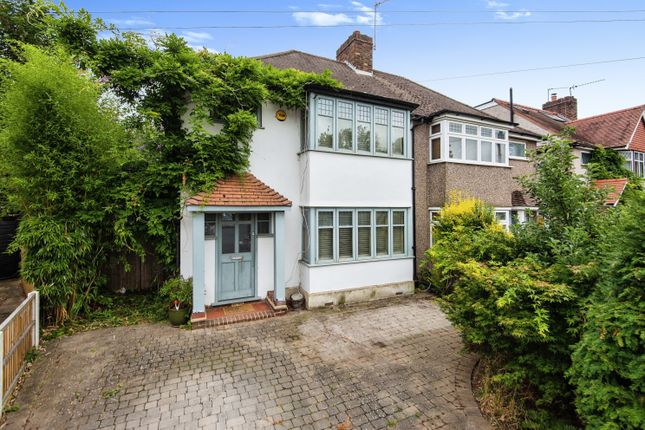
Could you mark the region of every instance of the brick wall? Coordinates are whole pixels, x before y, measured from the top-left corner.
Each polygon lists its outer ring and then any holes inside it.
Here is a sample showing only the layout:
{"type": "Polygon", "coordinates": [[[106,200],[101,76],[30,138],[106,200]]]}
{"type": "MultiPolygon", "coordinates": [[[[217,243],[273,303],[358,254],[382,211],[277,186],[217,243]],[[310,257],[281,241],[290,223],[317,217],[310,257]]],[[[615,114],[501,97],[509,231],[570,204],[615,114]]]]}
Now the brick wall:
{"type": "Polygon", "coordinates": [[[348,62],[353,66],[358,69],[369,72],[372,72],[373,68],[372,55],[373,57],[373,42],[371,37],[362,34],[358,31],[354,31],[349,37],[338,49],[336,53],[336,60],[342,62],[348,62]]]}
{"type": "Polygon", "coordinates": [[[572,96],[565,96],[567,97],[557,98],[547,102],[542,106],[543,110],[560,114],[564,116],[570,120],[577,120],[577,99],[572,96]]]}

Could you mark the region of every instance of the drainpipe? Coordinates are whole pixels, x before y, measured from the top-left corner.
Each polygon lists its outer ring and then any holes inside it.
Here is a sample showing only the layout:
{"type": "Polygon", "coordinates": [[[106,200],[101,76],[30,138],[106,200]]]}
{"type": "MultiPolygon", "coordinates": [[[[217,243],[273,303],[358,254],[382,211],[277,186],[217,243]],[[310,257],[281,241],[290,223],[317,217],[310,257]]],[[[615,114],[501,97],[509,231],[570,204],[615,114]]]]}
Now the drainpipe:
{"type": "Polygon", "coordinates": [[[415,287],[418,280],[417,260],[416,251],[416,219],[417,221],[416,214],[417,209],[416,200],[416,193],[415,170],[415,150],[414,125],[411,131],[411,138],[412,178],[412,212],[413,217],[412,228],[412,235],[413,265],[413,279],[415,283],[415,287]]]}

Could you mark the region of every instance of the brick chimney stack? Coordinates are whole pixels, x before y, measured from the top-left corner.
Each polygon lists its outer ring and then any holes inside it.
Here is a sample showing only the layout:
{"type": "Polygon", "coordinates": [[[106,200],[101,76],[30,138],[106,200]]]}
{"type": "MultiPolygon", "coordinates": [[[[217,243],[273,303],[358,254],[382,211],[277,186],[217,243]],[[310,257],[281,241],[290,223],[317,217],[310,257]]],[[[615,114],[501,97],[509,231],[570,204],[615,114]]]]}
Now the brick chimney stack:
{"type": "Polygon", "coordinates": [[[367,72],[373,72],[373,41],[371,37],[361,34],[360,31],[354,31],[342,45],[338,49],[336,53],[336,60],[342,62],[348,62],[357,69],[367,72]]]}
{"type": "Polygon", "coordinates": [[[577,99],[572,96],[566,96],[558,99],[556,92],[551,95],[551,100],[543,104],[542,109],[551,112],[562,115],[570,120],[577,120],[577,99]]]}

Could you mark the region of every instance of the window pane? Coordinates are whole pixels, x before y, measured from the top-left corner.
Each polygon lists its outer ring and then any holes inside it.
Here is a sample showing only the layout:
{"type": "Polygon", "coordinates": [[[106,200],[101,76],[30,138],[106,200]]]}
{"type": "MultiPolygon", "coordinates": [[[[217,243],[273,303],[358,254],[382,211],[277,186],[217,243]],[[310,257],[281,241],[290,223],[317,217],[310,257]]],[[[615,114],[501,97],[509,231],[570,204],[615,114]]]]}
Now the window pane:
{"type": "Polygon", "coordinates": [[[403,226],[393,226],[393,254],[405,254],[405,230],[403,226]]]}
{"type": "Polygon", "coordinates": [[[491,128],[483,127],[481,129],[481,136],[486,137],[492,137],[493,135],[493,131],[491,128]]]}
{"type": "Polygon", "coordinates": [[[353,150],[353,120],[342,119],[338,118],[338,148],[346,150],[353,150]]]}
{"type": "Polygon", "coordinates": [[[497,142],[495,146],[496,148],[496,154],[495,159],[497,163],[506,163],[506,151],[505,144],[498,143],[497,142]]]}
{"type": "Polygon", "coordinates": [[[461,159],[462,157],[462,139],[460,138],[450,136],[449,139],[449,157],[452,159],[461,159]]]}
{"type": "Polygon", "coordinates": [[[376,227],[376,252],[378,256],[388,255],[388,227],[376,227]]]}
{"type": "Polygon", "coordinates": [[[510,156],[519,157],[525,157],[525,144],[516,142],[510,142],[509,147],[509,154],[510,156]]]}
{"type": "Polygon", "coordinates": [[[371,121],[371,107],[369,106],[361,105],[357,105],[357,121],[362,122],[370,123],[371,121]]]}
{"type": "Polygon", "coordinates": [[[372,235],[371,222],[371,211],[359,211],[357,217],[358,215],[358,257],[367,257],[371,256],[372,251],[371,250],[372,245],[371,242],[372,235]]]}
{"type": "Polygon", "coordinates": [[[378,123],[375,127],[375,142],[376,152],[381,153],[387,153],[388,151],[387,135],[388,127],[384,125],[378,125],[378,123]]]}
{"type": "Polygon", "coordinates": [[[391,131],[392,135],[392,154],[397,155],[404,155],[404,129],[402,128],[393,127],[391,131]]]}
{"type": "Polygon", "coordinates": [[[323,227],[329,227],[333,226],[333,212],[329,211],[319,211],[318,214],[318,226],[323,227]]]}
{"type": "Polygon", "coordinates": [[[388,211],[376,211],[376,224],[379,225],[388,225],[389,214],[388,211]]]}
{"type": "Polygon", "coordinates": [[[333,146],[333,118],[318,115],[317,120],[317,134],[318,132],[317,144],[319,147],[332,148],[333,146]]]}
{"type": "Polygon", "coordinates": [[[506,138],[506,134],[505,131],[501,130],[497,130],[496,129],[495,134],[496,139],[500,139],[504,140],[506,138]]]}
{"type": "Polygon", "coordinates": [[[372,239],[371,227],[358,227],[358,253],[359,257],[367,257],[371,256],[371,237],[372,239]]]}
{"type": "Polygon", "coordinates": [[[257,234],[270,234],[270,222],[267,220],[262,220],[258,219],[257,224],[257,234]]]}
{"type": "Polygon", "coordinates": [[[353,258],[353,212],[349,211],[339,211],[338,215],[339,219],[339,258],[353,258]]]}
{"type": "Polygon", "coordinates": [[[481,141],[481,161],[490,162],[492,162],[492,142],[488,141],[481,141]]]}
{"type": "Polygon", "coordinates": [[[214,238],[216,235],[216,224],[215,222],[206,220],[205,225],[205,237],[208,238],[214,238]]]}
{"type": "Polygon", "coordinates": [[[389,215],[388,211],[376,211],[376,250],[377,256],[388,255],[389,253],[389,236],[388,232],[389,228],[388,225],[389,215]]]}
{"type": "Polygon", "coordinates": [[[458,133],[462,133],[462,125],[463,124],[450,122],[449,125],[449,132],[458,133]]]}
{"type": "Polygon", "coordinates": [[[357,146],[359,151],[371,152],[371,124],[367,123],[361,123],[360,121],[357,125],[357,146]]]}
{"type": "Polygon", "coordinates": [[[478,129],[477,126],[471,125],[465,125],[465,133],[471,135],[475,135],[475,137],[478,133],[478,129]]]}
{"type": "Polygon", "coordinates": [[[441,140],[440,138],[436,138],[431,140],[431,158],[432,160],[436,160],[441,158],[441,140]]]}
{"type": "Polygon", "coordinates": [[[388,113],[387,109],[375,108],[375,116],[374,116],[376,125],[377,124],[384,125],[389,125],[388,122],[388,113]]]}
{"type": "Polygon", "coordinates": [[[249,213],[242,213],[235,215],[235,219],[239,221],[249,221],[252,219],[252,215],[249,213]]]}
{"type": "Polygon", "coordinates": [[[223,225],[222,228],[222,237],[221,241],[222,243],[222,254],[228,254],[235,253],[235,225],[223,225]]]}
{"type": "Polygon", "coordinates": [[[404,128],[405,126],[405,116],[404,112],[400,111],[394,111],[394,109],[391,113],[392,119],[392,126],[395,127],[404,128]]]}
{"type": "Polygon", "coordinates": [[[239,243],[238,244],[238,252],[242,253],[245,252],[251,252],[251,224],[238,224],[239,243]]]}
{"type": "Polygon", "coordinates": [[[302,209],[302,229],[301,233],[302,235],[302,259],[307,262],[310,262],[309,255],[309,239],[310,241],[309,232],[309,209],[302,209]]]}
{"type": "Polygon", "coordinates": [[[405,224],[405,212],[403,211],[393,211],[392,218],[393,216],[393,224],[396,225],[401,225],[405,224]]]}
{"type": "Polygon", "coordinates": [[[431,134],[435,134],[440,132],[441,130],[441,124],[433,124],[431,130],[431,134]]]}
{"type": "Polygon", "coordinates": [[[333,228],[320,228],[318,231],[318,256],[319,260],[333,260],[333,228]]]}
{"type": "Polygon", "coordinates": [[[589,163],[591,159],[591,153],[587,152],[582,152],[581,155],[581,164],[583,164],[584,165],[589,163]]]}
{"type": "Polygon", "coordinates": [[[465,140],[466,150],[466,160],[477,161],[477,153],[478,141],[473,139],[467,139],[465,140]]]}

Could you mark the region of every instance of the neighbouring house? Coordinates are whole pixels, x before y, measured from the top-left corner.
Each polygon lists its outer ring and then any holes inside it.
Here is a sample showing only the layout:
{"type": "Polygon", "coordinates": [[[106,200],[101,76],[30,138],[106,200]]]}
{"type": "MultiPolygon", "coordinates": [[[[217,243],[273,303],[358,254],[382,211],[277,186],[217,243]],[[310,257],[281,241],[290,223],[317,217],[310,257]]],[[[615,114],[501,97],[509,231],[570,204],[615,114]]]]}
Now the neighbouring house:
{"type": "Polygon", "coordinates": [[[266,102],[260,112],[261,126],[253,135],[248,173],[219,181],[213,190],[187,198],[181,223],[180,266],[181,276],[193,278],[193,319],[203,318],[205,307],[255,300],[269,296],[280,305],[295,291],[303,292],[308,308],[412,293],[414,289],[412,141],[410,130],[410,114],[417,106],[393,86],[384,85],[377,77],[345,63],[294,51],[260,57],[266,63],[308,71],[322,72],[328,68],[345,89],[307,88],[307,109],[286,109],[266,102]]]}
{"type": "MultiPolygon", "coordinates": [[[[543,104],[542,109],[519,104],[496,98],[475,107],[483,112],[501,119],[506,119],[512,115],[518,126],[533,133],[541,138],[561,133],[563,129],[577,119],[577,100],[573,95],[560,98],[554,93],[549,101],[543,104]]],[[[585,175],[584,164],[588,163],[595,145],[583,139],[577,139],[574,135],[572,144],[574,159],[574,173],[585,175]]]]}
{"type": "Polygon", "coordinates": [[[602,179],[593,181],[593,187],[600,190],[604,190],[606,193],[605,204],[609,206],[617,206],[623,193],[625,190],[630,179],[624,178],[619,178],[617,179],[602,179]]]}
{"type": "Polygon", "coordinates": [[[576,139],[617,151],[625,157],[625,167],[637,177],[645,178],[645,104],[634,107],[585,118],[569,122],[568,125],[575,127],[576,139]]]}
{"type": "Polygon", "coordinates": [[[575,132],[573,136],[574,169],[576,173],[584,175],[586,171],[583,166],[588,163],[593,149],[599,146],[618,151],[625,157],[626,168],[634,173],[636,177],[645,177],[645,105],[642,105],[580,119],[577,118],[577,100],[571,96],[559,98],[554,93],[551,100],[543,105],[542,109],[516,104],[511,105],[509,102],[495,98],[476,107],[482,111],[499,118],[508,118],[512,111],[519,126],[542,136],[559,133],[566,126],[575,128],[575,132]]]}

